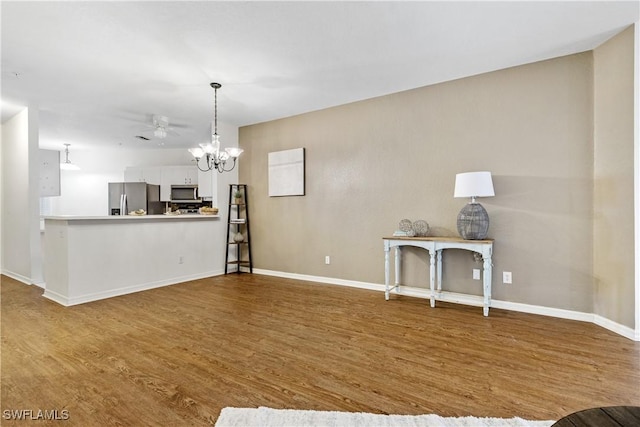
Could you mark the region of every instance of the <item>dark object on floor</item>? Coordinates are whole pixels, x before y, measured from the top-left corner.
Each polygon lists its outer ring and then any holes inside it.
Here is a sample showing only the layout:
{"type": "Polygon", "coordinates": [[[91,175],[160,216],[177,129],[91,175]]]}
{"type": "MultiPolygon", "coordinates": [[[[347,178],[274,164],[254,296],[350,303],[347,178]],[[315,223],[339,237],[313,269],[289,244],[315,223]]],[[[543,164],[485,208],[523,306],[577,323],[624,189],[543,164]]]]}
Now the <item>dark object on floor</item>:
{"type": "Polygon", "coordinates": [[[552,427],[635,427],[640,426],[640,407],[634,406],[615,406],[611,407],[604,407],[588,409],[576,412],[568,415],[562,418],[552,425],[552,427]]]}

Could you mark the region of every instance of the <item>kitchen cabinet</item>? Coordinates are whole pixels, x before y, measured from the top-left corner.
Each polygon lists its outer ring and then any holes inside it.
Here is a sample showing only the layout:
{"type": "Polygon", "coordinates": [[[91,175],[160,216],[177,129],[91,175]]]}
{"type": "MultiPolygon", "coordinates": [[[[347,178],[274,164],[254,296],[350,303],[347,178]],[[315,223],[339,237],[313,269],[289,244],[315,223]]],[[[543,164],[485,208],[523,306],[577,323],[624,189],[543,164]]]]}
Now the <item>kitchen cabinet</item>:
{"type": "Polygon", "coordinates": [[[40,197],[57,196],[61,196],[60,177],[60,152],[52,150],[41,150],[39,152],[39,156],[40,170],[39,179],[40,197]]]}
{"type": "Polygon", "coordinates": [[[217,202],[217,182],[218,172],[214,169],[206,172],[198,170],[198,192],[200,197],[205,198],[212,201],[213,205],[216,206],[217,202]]]}
{"type": "Polygon", "coordinates": [[[161,185],[161,167],[126,167],[124,174],[124,182],[145,182],[149,184],[161,185]]]}
{"type": "Polygon", "coordinates": [[[161,184],[164,183],[171,185],[191,185],[198,184],[198,177],[197,168],[194,166],[168,166],[162,167],[161,184]]]}
{"type": "Polygon", "coordinates": [[[198,184],[198,177],[197,168],[195,166],[167,166],[162,168],[160,180],[161,190],[161,201],[170,201],[170,191],[172,185],[193,185],[198,184]]]}
{"type": "Polygon", "coordinates": [[[176,168],[175,174],[176,184],[178,185],[182,184],[189,185],[198,184],[198,169],[194,166],[181,166],[176,168]]]}

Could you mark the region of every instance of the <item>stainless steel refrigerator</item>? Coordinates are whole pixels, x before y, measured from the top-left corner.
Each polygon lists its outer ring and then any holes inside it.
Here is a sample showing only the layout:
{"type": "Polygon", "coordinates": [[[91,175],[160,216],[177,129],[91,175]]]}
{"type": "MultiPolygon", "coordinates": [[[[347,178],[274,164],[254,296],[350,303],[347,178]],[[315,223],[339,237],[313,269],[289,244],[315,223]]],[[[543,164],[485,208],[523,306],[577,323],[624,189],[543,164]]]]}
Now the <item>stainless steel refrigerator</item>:
{"type": "Polygon", "coordinates": [[[109,183],[109,215],[126,215],[130,212],[140,209],[144,209],[150,215],[163,213],[163,204],[160,200],[160,185],[149,184],[142,182],[117,182],[115,183],[109,183]]]}

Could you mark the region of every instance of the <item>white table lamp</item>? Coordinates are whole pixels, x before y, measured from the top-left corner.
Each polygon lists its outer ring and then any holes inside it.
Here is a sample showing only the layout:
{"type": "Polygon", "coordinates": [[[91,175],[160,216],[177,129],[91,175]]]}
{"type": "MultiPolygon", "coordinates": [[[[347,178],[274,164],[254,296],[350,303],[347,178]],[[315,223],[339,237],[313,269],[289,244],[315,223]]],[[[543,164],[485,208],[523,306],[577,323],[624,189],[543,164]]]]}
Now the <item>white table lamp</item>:
{"type": "Polygon", "coordinates": [[[458,231],[462,238],[466,240],[481,240],[486,238],[489,226],[489,217],[487,212],[481,204],[475,201],[477,197],[490,197],[495,196],[491,173],[486,171],[480,172],[469,172],[456,174],[454,194],[454,198],[467,197],[471,198],[470,202],[464,206],[458,215],[457,222],[458,231]]]}

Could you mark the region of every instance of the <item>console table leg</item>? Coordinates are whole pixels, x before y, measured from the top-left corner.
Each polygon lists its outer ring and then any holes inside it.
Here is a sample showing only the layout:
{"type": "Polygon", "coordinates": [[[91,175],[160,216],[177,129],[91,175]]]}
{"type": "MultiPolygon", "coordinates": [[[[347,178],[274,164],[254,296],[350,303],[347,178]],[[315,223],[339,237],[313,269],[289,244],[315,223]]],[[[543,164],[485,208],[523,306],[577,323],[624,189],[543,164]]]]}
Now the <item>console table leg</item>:
{"type": "Polygon", "coordinates": [[[437,291],[440,292],[442,291],[442,250],[438,250],[437,253],[437,291]]]}
{"type": "Polygon", "coordinates": [[[396,292],[399,292],[399,287],[401,280],[401,263],[402,251],[401,249],[398,245],[395,249],[395,281],[394,285],[395,285],[396,292]]]}
{"type": "Polygon", "coordinates": [[[387,244],[385,244],[384,253],[385,251],[385,300],[389,300],[389,283],[390,279],[389,262],[389,248],[387,244]]]}
{"type": "Polygon", "coordinates": [[[430,259],[430,303],[431,307],[435,307],[435,279],[436,269],[435,265],[436,259],[435,261],[436,256],[435,251],[429,249],[430,259]]]}
{"type": "Polygon", "coordinates": [[[483,259],[484,260],[483,267],[483,289],[484,301],[483,312],[484,316],[488,316],[490,304],[491,296],[492,269],[491,256],[484,256],[483,259]]]}

